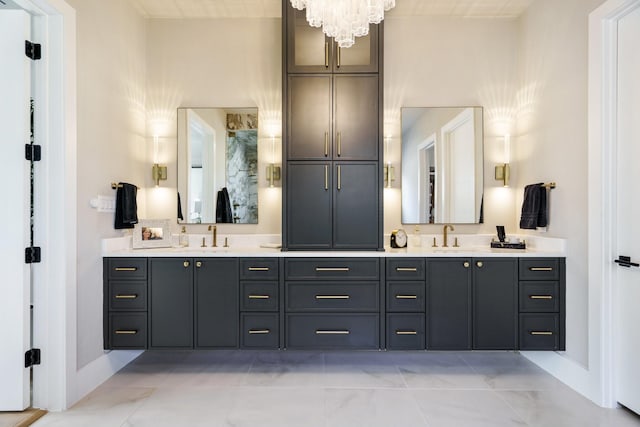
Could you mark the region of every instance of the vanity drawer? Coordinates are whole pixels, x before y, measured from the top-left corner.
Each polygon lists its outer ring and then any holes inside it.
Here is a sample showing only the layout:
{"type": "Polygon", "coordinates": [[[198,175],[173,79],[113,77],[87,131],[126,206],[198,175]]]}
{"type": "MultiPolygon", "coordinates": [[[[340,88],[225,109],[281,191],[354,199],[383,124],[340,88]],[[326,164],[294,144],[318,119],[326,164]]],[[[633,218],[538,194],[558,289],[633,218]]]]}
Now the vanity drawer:
{"type": "Polygon", "coordinates": [[[387,311],[394,312],[424,312],[425,306],[425,282],[387,282],[387,290],[386,294],[387,302],[387,311]]]}
{"type": "Polygon", "coordinates": [[[314,280],[331,279],[354,280],[379,280],[379,258],[303,258],[299,259],[293,258],[289,258],[285,260],[285,279],[290,280],[314,280]]]}
{"type": "Polygon", "coordinates": [[[251,314],[241,314],[241,347],[246,348],[266,348],[277,349],[279,342],[279,317],[277,313],[269,314],[251,314]]]}
{"type": "Polygon", "coordinates": [[[109,284],[109,310],[147,310],[147,283],[139,281],[111,281],[109,284]]]}
{"type": "Polygon", "coordinates": [[[379,282],[286,282],[286,305],[288,311],[379,311],[379,282]]]}
{"type": "Polygon", "coordinates": [[[550,281],[529,281],[527,282],[520,282],[519,287],[519,308],[521,312],[558,312],[560,307],[559,298],[559,286],[558,282],[550,281]]]}
{"type": "Polygon", "coordinates": [[[420,350],[425,349],[425,314],[399,314],[395,313],[387,315],[387,348],[393,350],[420,350]]]}
{"type": "Polygon", "coordinates": [[[147,346],[147,314],[146,313],[118,313],[109,315],[109,328],[111,348],[128,348],[145,349],[147,346]]]}
{"type": "Polygon", "coordinates": [[[520,280],[559,280],[559,260],[556,258],[521,258],[519,261],[519,274],[520,280]]]}
{"type": "Polygon", "coordinates": [[[258,281],[254,282],[240,282],[241,290],[240,311],[278,311],[278,282],[265,282],[258,281]]]}
{"type": "Polygon", "coordinates": [[[240,258],[240,280],[278,280],[279,275],[278,272],[278,266],[279,258],[240,258]]]}
{"type": "Polygon", "coordinates": [[[302,349],[311,348],[316,349],[320,348],[331,349],[379,349],[379,314],[289,314],[286,319],[287,329],[287,347],[292,349],[297,348],[302,349]]]}
{"type": "Polygon", "coordinates": [[[116,279],[133,280],[146,280],[147,276],[147,258],[108,258],[106,263],[108,270],[108,278],[112,280],[116,279]]]}
{"type": "Polygon", "coordinates": [[[425,280],[425,259],[421,258],[400,258],[398,259],[387,259],[386,270],[386,276],[388,280],[425,280]]]}
{"type": "Polygon", "coordinates": [[[559,334],[560,329],[559,324],[559,314],[528,314],[520,314],[520,350],[559,350],[560,337],[559,334]]]}

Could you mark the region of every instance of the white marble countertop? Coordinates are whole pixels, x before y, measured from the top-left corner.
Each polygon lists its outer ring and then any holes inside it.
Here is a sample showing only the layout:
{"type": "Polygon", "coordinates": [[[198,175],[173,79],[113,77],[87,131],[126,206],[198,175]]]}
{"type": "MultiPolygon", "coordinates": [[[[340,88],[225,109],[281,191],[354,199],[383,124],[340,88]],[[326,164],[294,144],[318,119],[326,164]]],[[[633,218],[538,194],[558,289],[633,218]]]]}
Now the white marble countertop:
{"type": "Polygon", "coordinates": [[[246,245],[246,239],[238,239],[238,244],[230,243],[230,247],[203,247],[199,246],[135,249],[131,248],[130,237],[103,239],[103,248],[102,255],[106,257],[188,257],[192,258],[215,257],[435,257],[565,257],[565,239],[546,238],[534,236],[527,238],[527,250],[507,249],[494,249],[489,247],[490,237],[482,239],[486,236],[471,235],[469,236],[459,236],[462,243],[460,247],[431,247],[431,245],[423,245],[400,249],[385,247],[385,251],[282,251],[278,248],[246,245]]]}

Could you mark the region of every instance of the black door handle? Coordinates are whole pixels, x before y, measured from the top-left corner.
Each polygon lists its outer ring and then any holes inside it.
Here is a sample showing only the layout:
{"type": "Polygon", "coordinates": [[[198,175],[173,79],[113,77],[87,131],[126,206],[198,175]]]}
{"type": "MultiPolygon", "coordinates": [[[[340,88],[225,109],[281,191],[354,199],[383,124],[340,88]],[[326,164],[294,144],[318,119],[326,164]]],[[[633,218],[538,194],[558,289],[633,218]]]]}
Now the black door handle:
{"type": "Polygon", "coordinates": [[[614,262],[619,264],[620,266],[629,268],[630,267],[640,267],[640,264],[631,262],[631,261],[630,257],[626,256],[619,256],[619,259],[614,260],[614,262]]]}

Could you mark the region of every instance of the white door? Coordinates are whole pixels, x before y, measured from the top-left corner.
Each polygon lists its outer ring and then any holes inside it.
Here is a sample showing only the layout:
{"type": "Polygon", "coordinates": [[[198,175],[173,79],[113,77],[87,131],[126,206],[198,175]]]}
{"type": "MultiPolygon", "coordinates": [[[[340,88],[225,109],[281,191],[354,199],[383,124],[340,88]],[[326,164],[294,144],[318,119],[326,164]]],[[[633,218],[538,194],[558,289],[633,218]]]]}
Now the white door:
{"type": "Polygon", "coordinates": [[[29,407],[29,370],[24,367],[25,354],[30,345],[30,268],[25,262],[25,248],[29,246],[30,187],[29,182],[29,164],[25,159],[25,144],[29,143],[30,111],[31,60],[25,56],[25,40],[30,39],[30,17],[24,10],[0,10],[0,92],[0,156],[2,163],[0,170],[0,181],[2,185],[2,208],[0,212],[0,223],[3,227],[0,242],[0,334],[0,411],[19,411],[29,407]]]}
{"type": "Polygon", "coordinates": [[[638,117],[640,110],[640,33],[640,7],[619,21],[618,34],[618,127],[617,172],[618,193],[617,198],[617,239],[618,255],[630,257],[631,263],[637,264],[626,267],[621,264],[616,270],[616,329],[618,333],[615,338],[616,370],[616,395],[617,401],[635,412],[640,414],[640,270],[637,266],[640,261],[640,198],[638,193],[640,184],[640,121],[638,117]]]}

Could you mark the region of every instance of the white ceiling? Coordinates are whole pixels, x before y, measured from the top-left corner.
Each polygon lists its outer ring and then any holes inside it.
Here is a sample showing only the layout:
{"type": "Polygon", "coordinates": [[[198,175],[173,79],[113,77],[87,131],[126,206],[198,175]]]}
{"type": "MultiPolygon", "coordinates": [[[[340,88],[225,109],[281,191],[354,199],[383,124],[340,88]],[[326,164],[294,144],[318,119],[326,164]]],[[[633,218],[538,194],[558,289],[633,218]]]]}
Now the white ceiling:
{"type": "MultiPolygon", "coordinates": [[[[251,17],[281,17],[281,0],[129,0],[144,17],[151,18],[228,18],[251,17]]],[[[453,16],[476,17],[516,17],[522,14],[534,0],[396,0],[396,7],[387,13],[391,16],[453,16]]]]}

